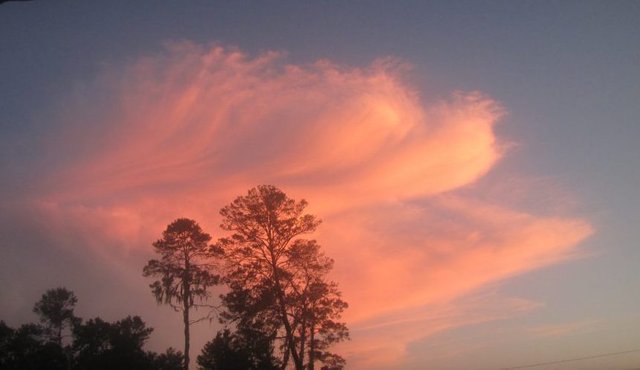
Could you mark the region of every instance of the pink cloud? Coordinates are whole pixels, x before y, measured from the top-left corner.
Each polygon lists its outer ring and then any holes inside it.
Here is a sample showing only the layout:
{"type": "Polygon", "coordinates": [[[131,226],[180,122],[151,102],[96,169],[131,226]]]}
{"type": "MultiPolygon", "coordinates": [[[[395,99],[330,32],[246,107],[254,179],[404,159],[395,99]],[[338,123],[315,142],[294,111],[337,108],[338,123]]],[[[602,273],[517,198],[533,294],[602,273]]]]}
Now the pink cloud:
{"type": "MultiPolygon", "coordinates": [[[[342,344],[338,348],[351,357],[352,361],[350,366],[355,364],[357,368],[375,369],[396,368],[402,367],[403,362],[409,360],[410,355],[407,348],[407,344],[418,341],[436,334],[462,326],[473,325],[496,320],[504,319],[525,313],[540,307],[541,303],[519,298],[507,298],[490,291],[480,293],[414,309],[408,309],[400,314],[385,315],[383,320],[376,319],[356,327],[352,332],[353,341],[342,344]]],[[[456,352],[456,348],[447,348],[448,351],[456,352]]]]}
{"type": "MultiPolygon", "coordinates": [[[[455,193],[483,177],[504,156],[506,144],[494,135],[494,126],[504,112],[497,102],[477,92],[455,93],[446,101],[424,102],[419,93],[399,78],[406,71],[401,63],[386,59],[363,68],[342,67],[323,60],[307,65],[289,65],[279,53],[269,52],[253,57],[231,48],[207,47],[185,42],[170,45],[165,54],[144,57],[124,67],[112,67],[96,82],[84,88],[66,108],[65,120],[69,123],[53,149],[77,153],[50,174],[34,200],[55,234],[86,233],[89,246],[116,267],[130,250],[147,250],[167,223],[180,216],[197,218],[213,236],[219,236],[217,210],[250,187],[263,183],[275,184],[294,197],[310,200],[310,210],[325,220],[317,237],[336,262],[335,277],[351,307],[345,315],[355,336],[347,351],[355,367],[366,367],[366,352],[381,346],[390,334],[396,347],[378,361],[400,361],[405,345],[437,331],[464,324],[499,318],[506,313],[484,313],[487,303],[455,307],[459,299],[492,283],[575,256],[577,245],[593,231],[586,221],[568,217],[542,217],[511,209],[508,205],[495,206],[469,192],[455,193]],[[102,251],[105,239],[125,252],[102,251]],[[109,95],[98,104],[91,96],[109,95]],[[446,305],[448,314],[436,312],[446,305]]],[[[498,303],[508,314],[522,311],[518,300],[501,299],[498,303]]]]}
{"type": "Polygon", "coordinates": [[[470,292],[484,285],[575,256],[574,246],[592,232],[590,226],[583,221],[536,217],[523,213],[495,207],[465,198],[450,195],[431,198],[426,205],[395,203],[344,213],[326,221],[343,227],[327,228],[321,234],[331,255],[338,254],[344,257],[337,262],[337,273],[347,296],[355,298],[350,314],[352,320],[363,320],[381,313],[396,311],[402,312],[408,308],[446,301],[470,292]]]}

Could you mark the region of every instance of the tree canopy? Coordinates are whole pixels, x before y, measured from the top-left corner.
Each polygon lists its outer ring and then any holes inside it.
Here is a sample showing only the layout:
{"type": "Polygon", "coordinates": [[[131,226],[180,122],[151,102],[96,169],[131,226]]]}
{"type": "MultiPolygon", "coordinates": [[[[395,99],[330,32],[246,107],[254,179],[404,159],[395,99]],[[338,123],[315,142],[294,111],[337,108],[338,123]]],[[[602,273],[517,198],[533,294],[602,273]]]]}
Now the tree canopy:
{"type": "Polygon", "coordinates": [[[43,325],[44,334],[51,340],[60,345],[62,344],[63,332],[65,328],[71,329],[77,324],[78,320],[74,313],[74,309],[77,302],[77,298],[73,292],[60,286],[59,288],[51,289],[44,293],[39,301],[34,305],[33,312],[39,316],[40,323],[43,325]]]}
{"type": "Polygon", "coordinates": [[[0,321],[0,370],[102,370],[120,369],[125,370],[179,370],[183,368],[183,354],[170,348],[164,353],[159,354],[145,351],[144,346],[153,330],[145,324],[139,316],[130,316],[112,323],[97,317],[83,323],[81,319],[73,315],[69,305],[52,305],[51,302],[77,302],[74,293],[64,288],[58,288],[47,291],[36,305],[43,312],[48,312],[47,317],[73,317],[73,326],[70,335],[72,339],[71,345],[63,345],[50,336],[51,320],[44,320],[42,324],[31,323],[25,324],[16,329],[9,327],[4,321],[0,321]],[[60,311],[65,311],[66,315],[59,316],[60,311]],[[58,309],[61,307],[67,307],[66,311],[58,309]]]}
{"type": "Polygon", "coordinates": [[[10,328],[4,321],[0,321],[0,369],[7,370],[38,370],[42,369],[61,370],[67,369],[68,362],[62,347],[58,343],[48,340],[47,336],[42,326],[37,324],[26,324],[17,329],[10,328]]]}
{"type": "Polygon", "coordinates": [[[81,370],[101,370],[114,369],[131,370],[148,368],[148,358],[142,347],[154,329],[147,327],[139,316],[129,317],[113,323],[106,322],[99,318],[92,319],[83,324],[76,327],[74,331],[74,338],[73,349],[76,355],[76,369],[81,370]]]}
{"type": "Polygon", "coordinates": [[[216,337],[205,345],[200,356],[197,357],[197,362],[203,370],[234,370],[238,369],[253,370],[276,370],[280,368],[278,361],[273,355],[272,338],[267,337],[259,330],[251,330],[250,328],[244,327],[233,333],[227,328],[217,333],[216,337]]]}
{"type": "Polygon", "coordinates": [[[318,242],[300,237],[316,230],[321,221],[315,216],[305,213],[306,200],[296,201],[274,186],[262,185],[248,191],[246,195],[238,197],[219,212],[223,218],[221,227],[232,234],[219,240],[218,247],[225,262],[225,281],[231,290],[222,297],[225,310],[221,315],[222,322],[234,323],[239,327],[260,326],[265,335],[278,339],[282,357],[280,361],[282,368],[286,367],[291,358],[296,369],[313,368],[315,360],[343,363],[335,360],[338,356],[327,352],[329,345],[348,338],[348,330],[345,324],[338,321],[347,304],[342,299],[336,283],[327,280],[327,275],[333,267],[333,261],[322,253],[318,242]]]}

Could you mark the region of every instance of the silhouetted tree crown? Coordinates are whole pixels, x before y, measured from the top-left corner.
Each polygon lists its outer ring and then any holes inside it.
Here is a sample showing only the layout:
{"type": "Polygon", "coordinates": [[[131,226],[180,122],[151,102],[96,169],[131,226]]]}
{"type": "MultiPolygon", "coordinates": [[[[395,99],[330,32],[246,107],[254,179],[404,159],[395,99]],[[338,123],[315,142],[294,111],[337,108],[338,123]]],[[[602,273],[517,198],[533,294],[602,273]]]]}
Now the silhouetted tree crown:
{"type": "Polygon", "coordinates": [[[149,368],[147,355],[142,347],[154,329],[148,328],[139,316],[129,317],[114,323],[106,322],[99,318],[92,319],[83,324],[76,327],[74,331],[73,349],[76,354],[76,370],[101,370],[113,369],[132,370],[149,368]]]}
{"type": "Polygon", "coordinates": [[[225,311],[221,313],[221,321],[236,324],[239,329],[260,326],[262,332],[273,338],[277,338],[282,357],[279,361],[284,369],[291,358],[296,369],[313,369],[315,361],[343,364],[338,356],[327,352],[328,345],[348,338],[348,330],[345,324],[338,321],[347,304],[342,300],[336,284],[325,278],[333,266],[333,261],[322,253],[316,241],[299,238],[316,230],[321,221],[314,216],[305,213],[306,200],[296,201],[274,186],[262,185],[248,191],[246,195],[238,197],[220,211],[223,229],[232,233],[229,237],[220,239],[217,245],[218,250],[225,262],[225,280],[231,291],[222,297],[225,311]]]}
{"type": "Polygon", "coordinates": [[[78,322],[78,318],[74,314],[74,309],[77,302],[77,299],[73,292],[63,287],[48,290],[34,306],[33,310],[39,317],[40,322],[43,326],[44,333],[51,340],[62,346],[63,330],[66,328],[71,328],[78,322]]]}
{"type": "Polygon", "coordinates": [[[5,322],[0,320],[0,369],[7,370],[39,370],[43,369],[58,370],[66,370],[68,363],[62,347],[58,344],[49,340],[42,326],[37,324],[26,324],[15,330],[7,326],[5,322]]]}
{"type": "Polygon", "coordinates": [[[170,347],[164,353],[158,354],[151,352],[148,353],[149,358],[151,365],[151,369],[156,370],[180,370],[183,368],[184,360],[184,356],[181,352],[174,349],[170,347]]]}
{"type": "Polygon", "coordinates": [[[183,315],[184,337],[184,369],[188,370],[190,339],[189,329],[190,325],[197,321],[190,318],[190,312],[191,308],[200,306],[210,295],[207,289],[219,283],[220,277],[212,271],[216,268],[211,262],[208,244],[211,240],[211,236],[203,231],[196,221],[185,218],[180,218],[169,224],[163,233],[162,238],[153,243],[154,250],[160,255],[160,259],[151,259],[143,270],[143,276],[159,278],[150,285],[153,294],[159,304],[168,304],[177,311],[182,311],[183,315]]]}
{"type": "Polygon", "coordinates": [[[272,338],[267,337],[261,331],[244,328],[233,334],[228,328],[218,332],[215,338],[206,344],[197,359],[198,365],[204,370],[235,370],[239,369],[250,370],[275,370],[280,369],[278,361],[273,355],[272,338]]]}

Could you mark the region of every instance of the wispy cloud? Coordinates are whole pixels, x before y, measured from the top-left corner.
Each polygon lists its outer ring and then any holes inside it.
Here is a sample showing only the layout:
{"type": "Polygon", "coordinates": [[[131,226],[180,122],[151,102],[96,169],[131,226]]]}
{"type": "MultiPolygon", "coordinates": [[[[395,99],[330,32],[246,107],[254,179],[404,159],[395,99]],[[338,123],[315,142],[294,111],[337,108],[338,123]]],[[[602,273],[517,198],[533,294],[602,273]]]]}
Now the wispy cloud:
{"type": "MultiPolygon", "coordinates": [[[[504,112],[497,102],[477,92],[452,94],[447,101],[425,101],[416,90],[403,82],[404,64],[386,58],[363,68],[341,67],[325,60],[306,65],[290,65],[279,53],[269,52],[253,57],[238,50],[217,46],[207,47],[186,42],[172,44],[164,54],[143,57],[127,65],[108,69],[96,82],[80,89],[74,99],[68,100],[64,115],[66,126],[52,147],[63,158],[30,199],[53,234],[82,233],[97,252],[107,244],[125,250],[145,250],[166,224],[178,216],[194,217],[217,237],[218,209],[256,184],[271,183],[282,188],[293,197],[309,199],[311,210],[325,220],[317,237],[337,263],[334,275],[351,307],[346,314],[355,339],[348,346],[352,366],[364,367],[372,361],[399,361],[406,345],[431,333],[464,324],[494,319],[533,307],[526,301],[503,299],[455,305],[460,298],[491,283],[572,257],[578,244],[592,232],[588,223],[577,218],[541,217],[501,205],[493,205],[467,191],[462,194],[455,192],[484,176],[504,154],[505,144],[494,134],[494,126],[504,112]],[[491,305],[501,312],[486,312],[491,305]]],[[[111,250],[104,254],[105,262],[117,265],[123,256],[111,250]]]]}
{"type": "MultiPolygon", "coordinates": [[[[412,343],[442,332],[463,326],[478,324],[490,321],[504,319],[528,312],[541,307],[541,303],[519,298],[510,298],[501,296],[492,291],[481,293],[419,307],[389,313],[363,323],[352,330],[353,341],[342,345],[340,349],[344,350],[358,367],[370,369],[381,368],[397,368],[409,358],[408,345],[412,343]]],[[[467,348],[448,348],[449,352],[469,350],[467,348]]]]}
{"type": "Polygon", "coordinates": [[[527,332],[536,337],[559,337],[589,332],[595,330],[600,322],[599,320],[582,320],[580,321],[566,322],[534,326],[527,329],[527,332]]]}

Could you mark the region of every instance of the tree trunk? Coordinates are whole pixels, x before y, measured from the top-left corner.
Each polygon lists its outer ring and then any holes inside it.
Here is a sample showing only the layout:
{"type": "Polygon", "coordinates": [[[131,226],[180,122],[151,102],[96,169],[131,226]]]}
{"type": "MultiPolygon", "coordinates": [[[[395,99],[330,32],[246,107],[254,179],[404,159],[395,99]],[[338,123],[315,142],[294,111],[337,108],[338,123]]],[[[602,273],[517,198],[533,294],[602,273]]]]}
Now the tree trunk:
{"type": "Polygon", "coordinates": [[[293,331],[288,319],[286,308],[282,291],[280,290],[279,294],[280,306],[281,314],[283,318],[283,323],[285,328],[287,339],[289,346],[289,350],[293,359],[296,370],[304,370],[302,362],[296,350],[293,331]]]}
{"type": "Polygon", "coordinates": [[[184,370],[189,370],[189,365],[190,359],[189,355],[190,339],[190,332],[189,311],[191,299],[190,287],[191,285],[190,276],[191,270],[190,265],[190,261],[188,251],[185,250],[184,259],[184,271],[182,283],[183,285],[183,312],[184,334],[184,370]]]}
{"type": "MultiPolygon", "coordinates": [[[[188,273],[186,273],[183,279],[183,312],[184,334],[184,370],[189,370],[189,365],[190,359],[189,355],[190,337],[190,324],[189,319],[190,297],[190,283],[188,273]]],[[[185,272],[189,270],[189,262],[187,258],[185,258],[185,272]]]]}
{"type": "Polygon", "coordinates": [[[271,260],[269,261],[273,272],[273,285],[276,291],[279,308],[286,334],[286,341],[288,344],[288,350],[291,354],[296,370],[304,370],[302,361],[301,360],[297,353],[294,338],[294,333],[288,318],[285,296],[284,292],[280,284],[280,279],[276,259],[273,250],[271,237],[269,237],[269,252],[271,260]]]}
{"type": "Polygon", "coordinates": [[[189,329],[190,328],[189,321],[189,310],[187,305],[183,311],[184,331],[184,370],[189,370],[189,360],[190,362],[189,353],[189,340],[190,336],[189,329]]]}
{"type": "Polygon", "coordinates": [[[284,346],[285,350],[284,350],[282,362],[281,366],[281,370],[285,370],[287,367],[289,361],[289,357],[290,353],[288,342],[286,338],[285,337],[285,342],[284,346]]]}
{"type": "Polygon", "coordinates": [[[306,340],[306,319],[303,313],[303,318],[302,320],[300,334],[299,355],[300,361],[303,367],[304,367],[305,350],[306,340]]]}
{"type": "Polygon", "coordinates": [[[277,295],[280,312],[285,329],[286,335],[286,340],[288,343],[288,351],[290,352],[293,359],[296,370],[304,370],[302,361],[301,360],[297,353],[294,338],[294,333],[288,318],[284,293],[280,285],[279,274],[274,262],[272,262],[272,265],[274,273],[274,278],[275,288],[277,295]]]}
{"type": "Polygon", "coordinates": [[[310,370],[314,370],[315,352],[314,331],[315,333],[315,323],[313,320],[311,326],[310,331],[309,352],[309,362],[308,369],[310,370]]]}

